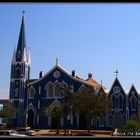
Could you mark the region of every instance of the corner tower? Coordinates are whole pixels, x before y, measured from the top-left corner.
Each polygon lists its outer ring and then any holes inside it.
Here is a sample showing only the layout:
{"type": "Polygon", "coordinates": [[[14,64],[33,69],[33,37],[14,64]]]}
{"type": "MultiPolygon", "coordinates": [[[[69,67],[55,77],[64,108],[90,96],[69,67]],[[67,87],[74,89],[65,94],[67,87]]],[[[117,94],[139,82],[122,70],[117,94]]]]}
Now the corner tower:
{"type": "Polygon", "coordinates": [[[24,15],[24,11],[23,13],[21,25],[19,37],[17,47],[18,48],[14,49],[11,65],[11,69],[10,86],[9,103],[9,124],[12,126],[22,126],[24,122],[23,116],[24,108],[24,99],[26,91],[26,82],[30,77],[30,68],[31,66],[30,53],[31,52],[27,51],[25,35],[25,30],[24,15]]]}

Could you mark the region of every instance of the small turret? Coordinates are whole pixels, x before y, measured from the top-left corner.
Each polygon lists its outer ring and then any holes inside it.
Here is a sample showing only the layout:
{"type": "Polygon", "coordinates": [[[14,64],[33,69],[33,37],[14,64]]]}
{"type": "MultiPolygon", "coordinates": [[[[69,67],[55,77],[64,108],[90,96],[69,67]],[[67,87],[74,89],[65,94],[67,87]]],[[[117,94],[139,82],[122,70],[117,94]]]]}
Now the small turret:
{"type": "Polygon", "coordinates": [[[72,70],[72,76],[75,77],[76,75],[76,74],[75,70],[72,70]]]}
{"type": "Polygon", "coordinates": [[[40,71],[39,76],[40,79],[44,74],[43,71],[40,71]]]}
{"type": "Polygon", "coordinates": [[[92,72],[89,72],[88,75],[88,79],[92,79],[92,72]]]}

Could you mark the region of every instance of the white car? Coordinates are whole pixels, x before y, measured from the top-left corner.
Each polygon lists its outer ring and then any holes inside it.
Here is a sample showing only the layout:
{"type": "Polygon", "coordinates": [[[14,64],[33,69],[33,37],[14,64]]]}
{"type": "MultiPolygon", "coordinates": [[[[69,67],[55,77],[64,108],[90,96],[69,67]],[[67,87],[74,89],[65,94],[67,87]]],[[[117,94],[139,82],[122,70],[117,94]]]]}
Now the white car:
{"type": "Polygon", "coordinates": [[[27,127],[22,127],[24,128],[20,128],[16,129],[17,133],[22,134],[24,134],[30,136],[35,136],[36,135],[34,130],[31,129],[27,127]]]}
{"type": "Polygon", "coordinates": [[[24,136],[23,137],[28,135],[19,134],[14,130],[0,130],[0,136],[22,136],[20,137],[24,136]]]}

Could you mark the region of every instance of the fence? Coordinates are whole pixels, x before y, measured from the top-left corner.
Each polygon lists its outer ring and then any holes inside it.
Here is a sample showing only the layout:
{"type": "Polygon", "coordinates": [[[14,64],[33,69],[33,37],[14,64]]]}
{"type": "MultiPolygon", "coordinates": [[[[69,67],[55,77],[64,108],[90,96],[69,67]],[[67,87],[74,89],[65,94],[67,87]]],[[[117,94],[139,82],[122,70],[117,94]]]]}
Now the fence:
{"type": "Polygon", "coordinates": [[[140,129],[118,129],[119,136],[140,136],[140,129]]]}

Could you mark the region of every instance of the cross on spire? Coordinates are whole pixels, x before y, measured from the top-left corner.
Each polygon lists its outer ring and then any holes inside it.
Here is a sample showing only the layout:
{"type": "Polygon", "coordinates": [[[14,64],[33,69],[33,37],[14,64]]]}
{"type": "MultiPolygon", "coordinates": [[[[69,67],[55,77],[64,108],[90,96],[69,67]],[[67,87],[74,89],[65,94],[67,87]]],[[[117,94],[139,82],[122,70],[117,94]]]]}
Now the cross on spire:
{"type": "Polygon", "coordinates": [[[117,68],[115,72],[114,72],[116,75],[117,78],[119,71],[118,73],[118,69],[117,68]]]}

